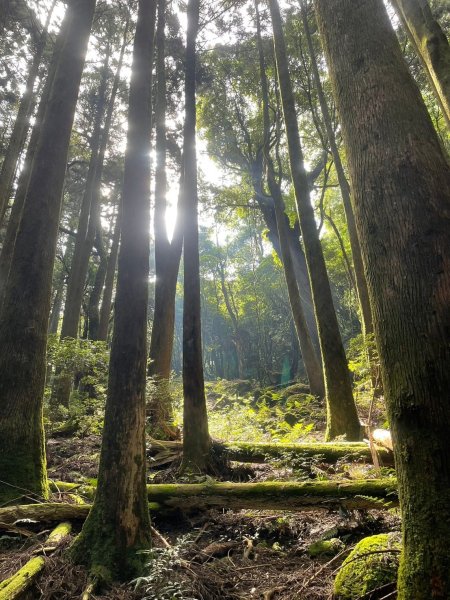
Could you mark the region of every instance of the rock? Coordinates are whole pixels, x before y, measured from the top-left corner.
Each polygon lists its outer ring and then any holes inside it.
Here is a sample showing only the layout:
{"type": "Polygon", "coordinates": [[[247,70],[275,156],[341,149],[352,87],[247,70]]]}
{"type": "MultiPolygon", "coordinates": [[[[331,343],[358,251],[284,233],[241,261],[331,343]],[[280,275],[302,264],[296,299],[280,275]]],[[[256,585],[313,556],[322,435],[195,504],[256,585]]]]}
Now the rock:
{"type": "Polygon", "coordinates": [[[366,596],[372,600],[383,597],[387,594],[387,588],[381,589],[378,594],[375,590],[389,584],[395,585],[398,570],[399,554],[401,547],[401,537],[399,532],[375,535],[362,539],[344,562],[336,577],[334,584],[334,600],[356,600],[366,596]]]}
{"type": "Polygon", "coordinates": [[[334,556],[344,549],[345,545],[340,539],[336,538],[332,538],[328,540],[320,540],[312,544],[307,548],[307,552],[310,557],[313,558],[321,556],[334,556]]]}

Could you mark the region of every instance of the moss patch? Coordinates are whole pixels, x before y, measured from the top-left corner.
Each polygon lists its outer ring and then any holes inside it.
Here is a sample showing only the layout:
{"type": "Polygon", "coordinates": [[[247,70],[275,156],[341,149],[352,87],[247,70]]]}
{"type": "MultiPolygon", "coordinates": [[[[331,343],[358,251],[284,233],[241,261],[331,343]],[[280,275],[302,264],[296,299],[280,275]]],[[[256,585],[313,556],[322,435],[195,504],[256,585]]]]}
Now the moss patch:
{"type": "MultiPolygon", "coordinates": [[[[334,587],[334,600],[357,600],[370,592],[387,584],[395,582],[397,576],[399,557],[401,546],[399,533],[389,533],[368,537],[360,541],[344,562],[335,580],[334,587]]],[[[370,597],[374,599],[380,597],[375,594],[370,597]]],[[[386,594],[385,589],[381,596],[386,594]]]]}
{"type": "Polygon", "coordinates": [[[313,558],[320,556],[333,556],[339,553],[345,546],[343,542],[337,538],[333,538],[329,540],[320,540],[312,544],[307,548],[307,552],[310,557],[313,558]]]}

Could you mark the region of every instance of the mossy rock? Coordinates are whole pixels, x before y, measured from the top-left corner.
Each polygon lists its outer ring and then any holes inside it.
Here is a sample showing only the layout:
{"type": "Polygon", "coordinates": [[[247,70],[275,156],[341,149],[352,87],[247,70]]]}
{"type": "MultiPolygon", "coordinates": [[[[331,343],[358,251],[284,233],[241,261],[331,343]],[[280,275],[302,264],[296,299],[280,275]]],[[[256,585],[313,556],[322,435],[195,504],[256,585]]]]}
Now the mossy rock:
{"type": "Polygon", "coordinates": [[[323,556],[334,556],[344,549],[345,545],[339,538],[333,538],[328,540],[320,540],[310,545],[307,549],[307,553],[311,559],[312,558],[323,556]]]}
{"type": "Polygon", "coordinates": [[[334,584],[334,600],[356,600],[369,594],[374,591],[369,597],[374,600],[386,594],[386,587],[377,594],[376,590],[396,581],[399,561],[399,552],[401,548],[400,533],[381,534],[368,537],[360,541],[344,562],[336,577],[334,584]]]}

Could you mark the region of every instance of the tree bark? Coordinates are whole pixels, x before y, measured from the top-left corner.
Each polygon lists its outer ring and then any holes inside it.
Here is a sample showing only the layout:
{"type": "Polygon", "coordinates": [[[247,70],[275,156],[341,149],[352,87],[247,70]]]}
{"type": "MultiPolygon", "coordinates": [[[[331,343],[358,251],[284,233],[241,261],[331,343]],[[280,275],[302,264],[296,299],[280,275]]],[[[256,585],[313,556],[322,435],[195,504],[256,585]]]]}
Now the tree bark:
{"type": "MultiPolygon", "coordinates": [[[[61,330],[61,340],[68,338],[77,338],[86,277],[89,266],[89,261],[95,234],[95,227],[90,221],[93,210],[97,218],[97,206],[94,207],[96,190],[99,184],[98,171],[103,118],[108,77],[109,50],[105,57],[98,92],[96,110],[90,144],[91,152],[84,194],[82,200],[73,256],[67,286],[65,304],[61,330]]],[[[56,409],[60,405],[68,408],[71,393],[73,376],[69,374],[56,373],[49,405],[56,409]]]]}
{"type": "Polygon", "coordinates": [[[103,239],[103,234],[100,216],[99,213],[98,218],[96,238],[96,246],[99,257],[99,262],[95,276],[94,283],[89,298],[87,310],[88,332],[88,338],[94,340],[98,340],[98,334],[100,322],[100,302],[106,276],[108,259],[103,239]]]}
{"type": "Polygon", "coordinates": [[[273,201],[280,245],[281,257],[288,293],[289,300],[303,360],[309,383],[311,393],[321,398],[325,398],[325,390],[321,365],[317,357],[308,328],[293,267],[292,258],[285,218],[284,204],[281,189],[276,179],[274,167],[269,148],[270,127],[269,100],[268,86],[264,53],[262,44],[259,9],[258,0],[255,0],[256,23],[263,110],[264,132],[264,151],[267,173],[267,180],[270,193],[273,201]]]}
{"type": "Polygon", "coordinates": [[[7,209],[10,197],[20,155],[24,147],[28,133],[30,124],[30,120],[35,104],[35,96],[33,93],[34,88],[39,72],[39,68],[47,41],[49,24],[57,0],[54,0],[49,10],[44,28],[39,41],[35,49],[32,63],[28,74],[24,92],[21,98],[18,111],[9,143],[4,157],[0,174],[0,224],[2,223],[7,209]]]}
{"type": "Polygon", "coordinates": [[[307,12],[303,0],[301,6],[304,29],[311,61],[311,67],[323,119],[341,193],[344,209],[352,254],[356,286],[361,312],[361,320],[364,337],[373,334],[373,323],[367,284],[365,277],[360,246],[357,233],[355,220],[351,203],[350,187],[345,174],[344,168],[337,145],[330,113],[320,77],[310,31],[307,12]]]}
{"type": "Polygon", "coordinates": [[[173,420],[172,401],[170,394],[170,378],[174,336],[176,288],[182,249],[183,235],[180,215],[178,211],[173,238],[169,241],[165,218],[167,205],[166,200],[167,186],[166,163],[167,142],[166,137],[166,110],[167,106],[165,64],[165,20],[166,0],[158,0],[158,23],[156,35],[157,59],[157,99],[155,111],[156,131],[155,209],[154,233],[155,239],[155,304],[149,356],[150,360],[148,375],[154,379],[154,388],[148,400],[148,409],[151,430],[154,435],[172,438],[176,435],[171,424],[173,420]]]}
{"type": "Polygon", "coordinates": [[[129,102],[127,144],[125,159],[122,205],[122,238],[119,256],[117,289],[107,397],[97,491],[93,507],[80,535],[71,549],[71,555],[78,562],[86,564],[91,568],[101,566],[109,571],[113,578],[127,579],[141,571],[143,556],[136,552],[150,546],[150,525],[146,494],[145,417],[145,398],[147,351],[147,318],[149,263],[151,112],[152,75],[156,5],[155,1],[139,0],[137,24],[134,42],[129,102]]]}
{"type": "Polygon", "coordinates": [[[326,436],[328,440],[344,434],[348,440],[360,440],[361,433],[360,426],[352,391],[351,381],[333,302],[324,258],[311,203],[309,187],[304,164],[288,62],[280,12],[277,0],[269,0],[274,36],[274,46],[288,145],[291,170],[300,225],[310,280],[316,317],[319,333],[326,391],[327,413],[327,429],[326,436]]]}
{"type": "Polygon", "coordinates": [[[450,129],[450,46],[447,38],[438,21],[434,18],[428,0],[392,0],[392,4],[422,64],[436,98],[443,111],[448,126],[450,129]]]}
{"type": "Polygon", "coordinates": [[[45,497],[48,491],[45,460],[42,406],[46,368],[46,345],[51,296],[52,274],[56,248],[61,200],[70,136],[96,0],[73,0],[67,11],[59,60],[31,170],[28,192],[25,199],[21,223],[17,236],[0,317],[0,396],[2,400],[0,408],[0,470],[4,484],[0,482],[0,497],[3,502],[22,494],[17,487],[45,497]]]}
{"type": "Polygon", "coordinates": [[[0,256],[0,306],[3,300],[3,296],[10,270],[12,257],[14,251],[14,247],[30,179],[32,162],[40,137],[41,129],[45,114],[47,108],[59,58],[62,48],[62,44],[66,34],[63,27],[67,28],[69,24],[67,20],[63,20],[59,34],[57,38],[38,108],[27,149],[23,167],[19,176],[14,202],[12,207],[0,256]]]}
{"type": "Polygon", "coordinates": [[[448,441],[450,426],[450,346],[449,342],[450,320],[449,306],[450,288],[449,250],[450,246],[450,172],[448,163],[419,92],[408,71],[382,1],[363,2],[314,0],[342,126],[352,184],[356,220],[374,316],[375,337],[379,350],[384,388],[392,434],[403,518],[404,548],[399,572],[398,597],[402,599],[450,598],[450,453],[448,441]]]}
{"type": "Polygon", "coordinates": [[[108,337],[108,332],[112,306],[112,301],[115,277],[120,241],[121,224],[120,217],[120,209],[119,207],[114,229],[113,238],[110,253],[108,259],[107,269],[105,279],[105,283],[100,314],[100,319],[97,339],[101,341],[106,341],[108,337]]]}
{"type": "Polygon", "coordinates": [[[182,471],[203,472],[208,469],[210,444],[203,371],[201,331],[201,307],[199,263],[198,211],[196,140],[196,41],[199,23],[199,0],[189,0],[187,10],[187,26],[185,79],[184,168],[183,195],[184,241],[184,296],[183,319],[183,382],[184,402],[183,425],[183,456],[182,471]]]}

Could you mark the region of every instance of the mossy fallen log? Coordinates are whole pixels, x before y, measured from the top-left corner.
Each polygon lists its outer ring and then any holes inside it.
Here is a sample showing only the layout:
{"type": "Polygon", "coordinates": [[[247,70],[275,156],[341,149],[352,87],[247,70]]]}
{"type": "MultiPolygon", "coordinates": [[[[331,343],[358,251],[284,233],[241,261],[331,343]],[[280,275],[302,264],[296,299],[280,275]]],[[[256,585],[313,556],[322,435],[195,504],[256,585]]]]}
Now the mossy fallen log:
{"type": "Polygon", "coordinates": [[[169,484],[148,485],[148,499],[166,508],[175,508],[184,510],[216,508],[225,509],[246,509],[298,511],[335,508],[358,509],[370,509],[396,506],[398,502],[395,479],[380,479],[376,480],[358,480],[341,482],[333,481],[316,481],[296,483],[288,482],[238,483],[169,484]]]}
{"type": "MultiPolygon", "coordinates": [[[[12,576],[0,583],[0,600],[17,600],[22,597],[24,593],[33,583],[45,566],[45,558],[42,556],[36,556],[32,558],[12,576]]],[[[46,555],[55,550],[62,541],[70,532],[72,527],[70,523],[66,522],[59,524],[49,535],[44,545],[40,550],[46,555]]],[[[29,506],[49,506],[47,505],[26,505],[29,506]]],[[[22,507],[9,507],[17,509],[22,507]]]]}
{"type": "Polygon", "coordinates": [[[0,584],[0,600],[14,600],[20,597],[24,592],[33,582],[45,566],[45,559],[41,556],[30,559],[19,571],[18,571],[11,577],[0,584]]]}
{"type": "Polygon", "coordinates": [[[86,518],[90,508],[89,504],[82,505],[78,504],[52,503],[44,503],[42,504],[14,505],[6,507],[0,508],[0,522],[6,524],[16,523],[16,521],[29,520],[40,522],[52,522],[59,521],[82,520],[86,518]]]}
{"type": "MultiPolygon", "coordinates": [[[[231,461],[257,463],[268,462],[272,459],[284,459],[288,462],[291,457],[298,459],[312,459],[319,456],[325,463],[334,463],[339,460],[358,461],[372,461],[369,445],[361,442],[309,443],[287,444],[267,443],[232,442],[225,443],[213,441],[213,450],[218,453],[223,453],[231,461]]],[[[157,465],[170,458],[170,453],[182,453],[182,441],[170,441],[152,440],[148,453],[157,465]]],[[[392,453],[386,448],[376,448],[383,464],[393,464],[392,453]]]]}
{"type": "MultiPolygon", "coordinates": [[[[240,509],[302,511],[339,508],[352,509],[375,509],[396,507],[398,503],[395,479],[341,481],[316,481],[296,483],[288,482],[238,483],[168,484],[152,484],[147,486],[148,491],[149,507],[151,511],[180,509],[185,511],[194,510],[204,510],[212,508],[240,510],[240,509]]],[[[87,515],[91,505],[49,503],[45,504],[13,506],[0,509],[0,523],[13,523],[22,519],[31,519],[39,521],[83,520],[87,515]]]]}

